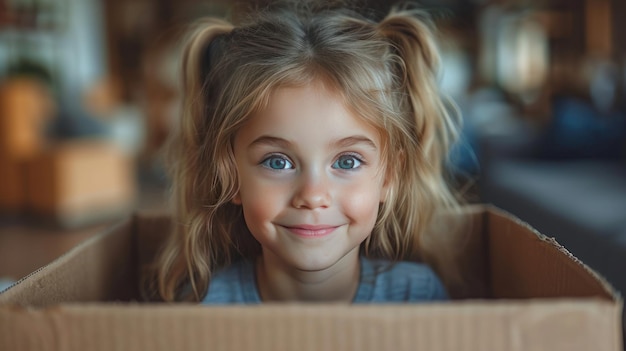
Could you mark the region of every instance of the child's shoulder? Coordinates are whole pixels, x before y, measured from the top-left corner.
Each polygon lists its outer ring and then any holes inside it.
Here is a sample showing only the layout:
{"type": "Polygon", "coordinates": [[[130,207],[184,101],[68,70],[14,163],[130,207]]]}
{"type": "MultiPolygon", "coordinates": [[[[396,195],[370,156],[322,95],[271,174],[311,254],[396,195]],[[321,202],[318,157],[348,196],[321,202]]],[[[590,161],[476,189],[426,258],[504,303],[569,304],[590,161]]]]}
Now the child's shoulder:
{"type": "Polygon", "coordinates": [[[426,264],[405,261],[395,262],[386,260],[362,258],[361,281],[355,302],[420,302],[442,300],[447,300],[448,295],[441,281],[435,272],[426,264]]]}
{"type": "Polygon", "coordinates": [[[228,266],[215,272],[210,282],[207,293],[201,303],[209,304],[260,303],[260,298],[256,289],[254,274],[254,265],[251,261],[245,260],[239,260],[228,266]]]}

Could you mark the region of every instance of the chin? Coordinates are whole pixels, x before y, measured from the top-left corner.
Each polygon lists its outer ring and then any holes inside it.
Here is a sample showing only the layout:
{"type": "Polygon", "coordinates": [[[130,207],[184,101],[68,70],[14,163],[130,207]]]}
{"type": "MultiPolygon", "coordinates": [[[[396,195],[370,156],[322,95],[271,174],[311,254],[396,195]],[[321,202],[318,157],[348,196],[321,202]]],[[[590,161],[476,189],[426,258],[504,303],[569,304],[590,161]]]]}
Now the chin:
{"type": "Polygon", "coordinates": [[[323,271],[333,266],[330,264],[317,263],[315,264],[300,264],[293,266],[295,267],[299,270],[305,272],[318,272],[323,271]]]}
{"type": "Polygon", "coordinates": [[[309,259],[295,258],[293,262],[293,267],[306,272],[317,272],[326,270],[334,266],[345,257],[345,255],[340,257],[335,257],[313,258],[309,259]]]}

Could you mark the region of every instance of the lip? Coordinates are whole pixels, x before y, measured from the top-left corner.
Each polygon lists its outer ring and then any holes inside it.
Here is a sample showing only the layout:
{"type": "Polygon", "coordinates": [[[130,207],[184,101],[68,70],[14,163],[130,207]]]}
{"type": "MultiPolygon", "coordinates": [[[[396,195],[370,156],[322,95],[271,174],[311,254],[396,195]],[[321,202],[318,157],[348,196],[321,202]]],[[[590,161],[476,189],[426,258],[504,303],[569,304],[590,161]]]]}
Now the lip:
{"type": "Polygon", "coordinates": [[[327,225],[309,225],[301,224],[303,225],[287,226],[282,226],[290,232],[298,236],[305,237],[321,237],[326,236],[334,232],[339,226],[327,225]]]}

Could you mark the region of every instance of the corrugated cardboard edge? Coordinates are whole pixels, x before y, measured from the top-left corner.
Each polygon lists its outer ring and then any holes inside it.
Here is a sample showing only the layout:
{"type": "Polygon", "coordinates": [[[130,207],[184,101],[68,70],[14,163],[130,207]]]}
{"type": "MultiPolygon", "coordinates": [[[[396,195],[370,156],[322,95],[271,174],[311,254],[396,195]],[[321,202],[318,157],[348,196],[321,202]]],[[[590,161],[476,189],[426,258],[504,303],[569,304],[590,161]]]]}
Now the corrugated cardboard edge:
{"type": "MultiPolygon", "coordinates": [[[[527,230],[527,232],[535,236],[539,240],[548,244],[558,254],[566,258],[565,263],[569,266],[576,268],[572,271],[579,273],[582,278],[592,284],[599,284],[601,288],[605,291],[607,296],[602,298],[611,298],[615,303],[618,312],[620,329],[620,333],[622,338],[621,343],[626,340],[626,314],[624,314],[624,305],[623,298],[619,292],[611,285],[609,281],[596,271],[580,260],[563,246],[553,237],[549,237],[539,232],[526,222],[506,211],[491,205],[484,205],[486,210],[485,216],[495,216],[506,219],[527,230]]],[[[487,222],[494,219],[486,218],[487,222]]],[[[492,225],[486,222],[487,226],[492,225]]]]}
{"type": "Polygon", "coordinates": [[[621,351],[617,319],[618,310],[613,302],[597,299],[587,300],[563,300],[471,301],[441,304],[409,305],[310,305],[304,304],[212,307],[191,305],[157,305],[135,304],[82,305],[76,304],[44,309],[19,308],[21,313],[7,313],[6,307],[0,309],[0,344],[7,350],[154,350],[299,350],[422,350],[515,351],[538,350],[565,351],[621,351]]]}
{"type": "MultiPolygon", "coordinates": [[[[103,296],[98,291],[76,292],[75,296],[66,296],[73,293],[62,289],[55,288],[55,284],[45,284],[48,273],[54,270],[61,266],[66,266],[83,254],[86,248],[94,247],[111,239],[109,238],[123,227],[133,228],[136,224],[136,219],[132,217],[118,223],[82,242],[52,262],[38,269],[30,274],[19,280],[14,284],[0,292],[0,305],[5,304],[11,301],[20,301],[19,297],[23,291],[30,289],[29,296],[31,296],[25,304],[34,307],[39,307],[69,300],[83,301],[90,300],[96,301],[103,296]],[[41,290],[42,295],[44,291],[47,295],[45,299],[50,299],[50,296],[56,296],[58,290],[58,298],[53,298],[51,301],[44,303],[39,302],[38,293],[33,293],[33,289],[36,291],[41,290]]],[[[134,250],[135,243],[129,243],[130,249],[134,250]]],[[[133,236],[128,239],[132,241],[137,239],[133,236]]],[[[135,271],[130,274],[136,274],[135,271]]]]}
{"type": "Polygon", "coordinates": [[[621,295],[604,276],[603,276],[583,262],[570,252],[553,237],[549,237],[541,233],[527,223],[509,212],[491,205],[482,205],[486,210],[485,215],[488,222],[490,214],[506,218],[511,221],[527,230],[534,235],[540,240],[549,244],[550,246],[555,248],[560,254],[564,256],[574,265],[583,269],[592,278],[599,282],[605,291],[617,302],[623,302],[623,299],[621,295]]]}

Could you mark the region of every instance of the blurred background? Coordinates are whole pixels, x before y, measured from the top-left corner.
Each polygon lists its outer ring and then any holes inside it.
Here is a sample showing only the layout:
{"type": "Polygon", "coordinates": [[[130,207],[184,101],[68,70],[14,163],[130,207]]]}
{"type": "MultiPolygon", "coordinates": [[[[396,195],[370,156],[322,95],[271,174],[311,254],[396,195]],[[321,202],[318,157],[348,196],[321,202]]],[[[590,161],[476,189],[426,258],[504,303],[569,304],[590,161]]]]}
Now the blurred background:
{"type": "MultiPolygon", "coordinates": [[[[165,211],[167,183],[160,150],[179,114],[181,96],[178,75],[180,40],[187,24],[203,15],[237,18],[245,7],[262,4],[268,1],[129,0],[0,0],[0,289],[44,265],[82,241],[136,211],[165,211]]],[[[439,28],[442,57],[441,88],[456,102],[464,120],[463,136],[451,156],[450,164],[455,184],[469,202],[492,203],[516,215],[555,239],[626,293],[626,147],[626,0],[425,0],[420,2],[434,17],[439,28]]],[[[370,17],[383,16],[394,1],[359,1],[370,17]]]]}

